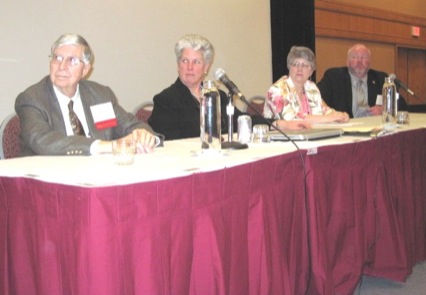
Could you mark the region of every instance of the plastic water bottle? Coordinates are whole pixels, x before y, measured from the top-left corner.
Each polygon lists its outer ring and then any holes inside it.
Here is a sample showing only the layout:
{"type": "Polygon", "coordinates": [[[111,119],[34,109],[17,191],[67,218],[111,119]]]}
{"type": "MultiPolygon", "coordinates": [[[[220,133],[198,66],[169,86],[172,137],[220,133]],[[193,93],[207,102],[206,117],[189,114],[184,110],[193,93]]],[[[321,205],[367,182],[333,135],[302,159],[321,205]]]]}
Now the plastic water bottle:
{"type": "Polygon", "coordinates": [[[383,105],[382,118],[382,122],[386,124],[396,124],[397,110],[397,102],[396,87],[392,78],[390,77],[386,77],[385,80],[382,91],[383,105]]]}
{"type": "Polygon", "coordinates": [[[216,151],[220,152],[221,148],[221,106],[220,95],[218,90],[213,80],[208,80],[203,83],[202,95],[200,105],[200,136],[202,143],[202,150],[216,151]]]}

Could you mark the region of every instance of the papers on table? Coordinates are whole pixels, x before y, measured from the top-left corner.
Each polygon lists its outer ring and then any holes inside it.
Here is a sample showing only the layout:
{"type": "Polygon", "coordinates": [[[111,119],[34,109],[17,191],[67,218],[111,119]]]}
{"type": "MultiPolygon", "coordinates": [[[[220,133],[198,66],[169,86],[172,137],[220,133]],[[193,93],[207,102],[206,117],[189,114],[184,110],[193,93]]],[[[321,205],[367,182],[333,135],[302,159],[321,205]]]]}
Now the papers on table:
{"type": "Polygon", "coordinates": [[[377,131],[379,131],[384,127],[380,125],[379,126],[375,125],[369,125],[365,126],[363,122],[355,121],[356,122],[351,121],[350,122],[342,123],[319,123],[313,124],[313,128],[339,128],[343,130],[343,135],[350,135],[369,136],[373,133],[377,131]]]}

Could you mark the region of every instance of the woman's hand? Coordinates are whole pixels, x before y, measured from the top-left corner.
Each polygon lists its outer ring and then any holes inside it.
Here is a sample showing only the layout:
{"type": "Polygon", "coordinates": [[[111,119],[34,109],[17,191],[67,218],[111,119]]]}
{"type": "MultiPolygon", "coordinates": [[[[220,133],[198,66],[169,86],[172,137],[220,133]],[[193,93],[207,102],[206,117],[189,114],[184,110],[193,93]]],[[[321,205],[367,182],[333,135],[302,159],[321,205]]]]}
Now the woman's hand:
{"type": "Polygon", "coordinates": [[[311,124],[309,122],[301,120],[288,120],[290,121],[282,120],[277,120],[273,122],[273,125],[277,127],[278,129],[283,130],[292,130],[307,129],[311,128],[311,124]]]}

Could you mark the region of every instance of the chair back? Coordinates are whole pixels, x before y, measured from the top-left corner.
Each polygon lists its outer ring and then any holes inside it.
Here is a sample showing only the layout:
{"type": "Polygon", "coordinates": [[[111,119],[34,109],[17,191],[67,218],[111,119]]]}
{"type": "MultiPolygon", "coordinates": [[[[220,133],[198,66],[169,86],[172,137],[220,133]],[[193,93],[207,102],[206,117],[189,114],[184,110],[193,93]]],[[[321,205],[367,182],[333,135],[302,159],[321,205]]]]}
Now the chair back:
{"type": "Polygon", "coordinates": [[[0,158],[3,159],[18,157],[20,152],[20,143],[19,139],[20,129],[20,123],[19,118],[17,114],[13,113],[4,119],[0,128],[0,136],[1,140],[0,151],[0,158]]]}
{"type": "Polygon", "coordinates": [[[261,116],[263,114],[263,110],[266,98],[263,96],[254,96],[250,98],[249,103],[251,107],[253,108],[247,107],[247,113],[250,115],[258,115],[252,108],[258,111],[261,116]]]}
{"type": "Polygon", "coordinates": [[[134,109],[133,113],[137,118],[140,121],[142,121],[146,123],[148,122],[148,120],[152,113],[153,107],[154,106],[152,102],[147,102],[149,103],[143,103],[138,106],[134,109]]]}

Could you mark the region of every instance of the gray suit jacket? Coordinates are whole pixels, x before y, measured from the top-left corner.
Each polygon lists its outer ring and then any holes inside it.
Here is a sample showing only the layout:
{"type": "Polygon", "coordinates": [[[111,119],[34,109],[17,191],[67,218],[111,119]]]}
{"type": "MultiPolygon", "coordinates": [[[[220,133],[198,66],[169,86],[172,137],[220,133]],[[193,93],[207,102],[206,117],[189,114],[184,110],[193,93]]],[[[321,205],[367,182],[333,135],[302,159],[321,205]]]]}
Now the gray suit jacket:
{"type": "Polygon", "coordinates": [[[118,103],[116,97],[110,88],[91,81],[80,80],[79,88],[85,114],[89,129],[89,137],[77,136],[67,136],[63,116],[49,76],[47,76],[36,84],[31,86],[23,92],[19,94],[15,102],[15,110],[19,117],[21,130],[20,138],[21,148],[21,156],[36,155],[90,155],[90,145],[97,139],[104,140],[111,140],[119,138],[131,133],[133,129],[142,128],[152,131],[148,124],[139,121],[132,114],[125,111],[118,103]],[[116,127],[100,130],[96,129],[90,106],[111,101],[118,124],[116,127]]]}

